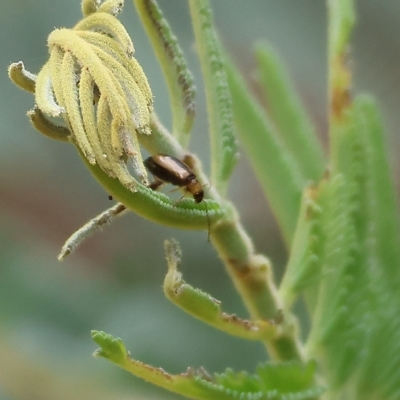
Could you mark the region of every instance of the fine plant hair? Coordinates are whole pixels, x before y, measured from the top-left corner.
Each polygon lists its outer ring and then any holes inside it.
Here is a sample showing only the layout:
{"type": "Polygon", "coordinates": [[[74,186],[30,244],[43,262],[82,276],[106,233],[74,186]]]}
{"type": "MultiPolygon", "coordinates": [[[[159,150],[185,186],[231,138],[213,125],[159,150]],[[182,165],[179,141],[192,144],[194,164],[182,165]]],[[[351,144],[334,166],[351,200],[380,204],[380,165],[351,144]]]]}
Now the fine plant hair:
{"type": "Polygon", "coordinates": [[[400,290],[400,235],[398,206],[390,170],[381,117],[374,99],[366,94],[352,94],[351,54],[349,45],[356,18],[354,0],[328,0],[327,72],[329,150],[325,153],[301,102],[275,49],[265,42],[257,43],[254,50],[260,87],[269,105],[267,112],[252,94],[233,59],[224,49],[216,32],[209,0],[188,0],[198,57],[201,67],[206,97],[211,165],[209,177],[204,173],[199,159],[187,148],[195,116],[195,83],[177,39],[155,0],[132,0],[159,62],[167,84],[173,126],[169,131],[155,113],[151,85],[134,54],[140,52],[117,17],[124,7],[123,0],[82,0],[83,18],[72,28],[55,29],[48,37],[49,57],[37,75],[27,71],[22,61],[10,65],[8,74],[14,83],[34,95],[35,105],[27,114],[36,129],[48,137],[73,144],[92,175],[118,203],[74,232],[62,248],[59,259],[67,257],[88,237],[119,216],[132,211],[156,223],[187,230],[205,230],[250,315],[242,318],[224,311],[220,301],[185,282],[180,271],[182,252],[176,239],[165,240],[165,250],[168,268],[163,287],[166,297],[189,314],[225,333],[264,344],[269,359],[255,367],[255,374],[228,369],[221,373],[209,373],[201,368],[174,375],[136,360],[121,340],[101,331],[92,331],[92,337],[99,347],[95,354],[147,381],[191,399],[287,399],[372,399],[400,399],[400,326],[398,294],[400,290]],[[241,224],[237,209],[227,196],[227,189],[238,158],[238,141],[246,154],[277,221],[290,255],[281,284],[277,285],[270,260],[256,251],[251,239],[241,224]],[[197,201],[188,193],[179,202],[152,187],[143,160],[143,148],[152,155],[163,154],[179,159],[201,187],[205,186],[204,197],[197,201]],[[301,297],[308,310],[310,329],[305,340],[301,338],[293,305],[301,297]]]}

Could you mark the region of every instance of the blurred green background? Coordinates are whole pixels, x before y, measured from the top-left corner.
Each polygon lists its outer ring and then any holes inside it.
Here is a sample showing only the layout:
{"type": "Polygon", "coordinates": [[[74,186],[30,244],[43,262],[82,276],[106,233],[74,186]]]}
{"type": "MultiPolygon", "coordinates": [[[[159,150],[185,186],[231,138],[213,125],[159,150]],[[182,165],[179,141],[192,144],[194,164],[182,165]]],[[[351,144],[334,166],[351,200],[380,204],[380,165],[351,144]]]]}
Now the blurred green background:
{"type": "MultiPolygon", "coordinates": [[[[229,337],[202,324],[177,309],[164,298],[161,287],[166,270],[163,248],[163,240],[174,236],[181,243],[183,254],[182,270],[187,281],[222,300],[226,310],[245,316],[245,311],[204,232],[183,232],[155,225],[130,213],[88,241],[63,263],[59,263],[56,257],[65,239],[89,219],[111,205],[107,195],[86,170],[73,146],[47,139],[31,127],[25,114],[33,105],[33,97],[14,86],[7,78],[7,67],[11,62],[22,60],[30,71],[37,72],[47,57],[46,38],[54,27],[71,27],[81,18],[80,0],[1,0],[0,34],[0,133],[0,399],[27,399],[31,400],[177,398],[140,381],[106,362],[90,356],[96,347],[90,338],[90,329],[104,330],[124,340],[133,357],[177,373],[191,366],[220,372],[229,366],[250,371],[266,357],[261,345],[229,337]]],[[[326,8],[323,0],[212,0],[217,26],[223,42],[255,88],[252,43],[264,38],[276,47],[285,61],[324,142],[326,138],[326,8]]],[[[399,176],[400,163],[397,156],[399,147],[400,103],[400,3],[395,0],[361,0],[358,5],[358,23],[353,42],[355,90],[367,90],[377,95],[384,115],[395,176],[399,176]]],[[[244,224],[254,238],[257,249],[272,258],[278,278],[286,260],[286,253],[275,222],[248,166],[246,158],[244,153],[234,174],[229,194],[239,209],[244,224]]],[[[196,57],[186,0],[159,0],[184,50],[198,85],[197,117],[190,147],[208,166],[207,127],[199,66],[196,57]]],[[[133,38],[137,57],[148,77],[154,93],[156,110],[165,124],[170,125],[168,98],[160,70],[130,1],[126,0],[125,9],[121,18],[133,38]]]]}

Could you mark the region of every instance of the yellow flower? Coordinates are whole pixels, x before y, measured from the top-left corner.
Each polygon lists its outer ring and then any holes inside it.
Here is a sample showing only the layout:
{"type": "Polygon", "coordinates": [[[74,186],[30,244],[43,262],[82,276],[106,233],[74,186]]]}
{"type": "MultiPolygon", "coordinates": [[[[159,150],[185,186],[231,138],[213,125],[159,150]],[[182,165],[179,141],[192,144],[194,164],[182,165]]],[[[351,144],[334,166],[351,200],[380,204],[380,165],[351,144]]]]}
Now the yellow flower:
{"type": "Polygon", "coordinates": [[[147,175],[140,151],[137,134],[151,134],[150,124],[153,107],[152,93],[142,68],[134,57],[134,46],[126,30],[115,16],[122,8],[123,2],[114,0],[105,2],[99,7],[95,1],[86,1],[83,5],[84,18],[72,29],[56,29],[48,36],[49,59],[36,77],[25,70],[21,62],[10,66],[10,77],[20,86],[35,93],[36,107],[28,113],[35,127],[45,134],[59,140],[67,140],[76,144],[81,152],[91,165],[97,165],[109,176],[117,179],[131,191],[135,191],[136,181],[129,171],[127,165],[128,160],[132,161],[134,171],[143,183],[147,184],[147,175]]]}

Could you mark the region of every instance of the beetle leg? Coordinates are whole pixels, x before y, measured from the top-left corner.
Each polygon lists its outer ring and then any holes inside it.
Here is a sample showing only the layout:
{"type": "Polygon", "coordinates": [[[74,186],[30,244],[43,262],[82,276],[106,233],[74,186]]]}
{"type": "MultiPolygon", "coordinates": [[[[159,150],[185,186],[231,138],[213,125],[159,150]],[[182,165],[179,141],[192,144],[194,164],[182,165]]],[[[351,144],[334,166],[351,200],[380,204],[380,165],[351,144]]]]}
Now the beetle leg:
{"type": "Polygon", "coordinates": [[[154,181],[150,183],[148,187],[153,190],[156,191],[164,184],[164,182],[160,180],[156,179],[154,181]]]}

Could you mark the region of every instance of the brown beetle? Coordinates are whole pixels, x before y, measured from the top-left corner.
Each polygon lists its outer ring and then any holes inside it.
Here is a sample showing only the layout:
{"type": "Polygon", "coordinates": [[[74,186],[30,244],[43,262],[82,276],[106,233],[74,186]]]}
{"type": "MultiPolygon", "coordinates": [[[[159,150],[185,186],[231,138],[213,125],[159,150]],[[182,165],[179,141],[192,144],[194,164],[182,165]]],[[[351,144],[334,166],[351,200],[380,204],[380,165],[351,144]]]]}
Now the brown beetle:
{"type": "Polygon", "coordinates": [[[193,171],[184,163],[178,159],[172,156],[163,154],[157,154],[147,158],[144,163],[148,170],[152,173],[156,180],[148,186],[154,190],[164,183],[168,183],[180,187],[185,187],[188,192],[192,195],[196,203],[202,202],[204,195],[202,187],[193,171]]]}

